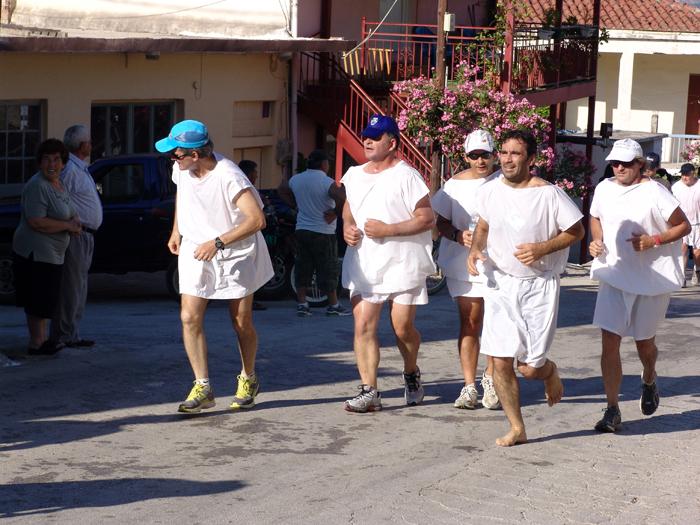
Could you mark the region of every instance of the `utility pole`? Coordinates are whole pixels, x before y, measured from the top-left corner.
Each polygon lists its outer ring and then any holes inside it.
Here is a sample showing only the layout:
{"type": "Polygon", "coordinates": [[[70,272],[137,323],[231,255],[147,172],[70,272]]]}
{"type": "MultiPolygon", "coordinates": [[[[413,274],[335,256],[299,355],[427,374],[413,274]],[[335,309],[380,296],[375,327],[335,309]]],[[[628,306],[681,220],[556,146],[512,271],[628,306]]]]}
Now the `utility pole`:
{"type": "MultiPolygon", "coordinates": [[[[435,72],[435,85],[439,90],[443,90],[445,86],[445,73],[446,69],[445,62],[445,35],[444,24],[447,7],[447,0],[438,0],[437,25],[437,42],[435,72]]],[[[434,144],[431,159],[430,192],[433,194],[440,189],[441,181],[441,166],[439,149],[434,144]]]]}

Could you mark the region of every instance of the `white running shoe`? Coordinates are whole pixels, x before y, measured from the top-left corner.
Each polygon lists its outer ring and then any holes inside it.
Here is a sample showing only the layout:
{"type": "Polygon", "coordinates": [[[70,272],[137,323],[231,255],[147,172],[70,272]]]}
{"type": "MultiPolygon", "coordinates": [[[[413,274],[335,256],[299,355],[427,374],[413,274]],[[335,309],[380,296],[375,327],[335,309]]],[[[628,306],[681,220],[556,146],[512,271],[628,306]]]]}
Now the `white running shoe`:
{"type": "Polygon", "coordinates": [[[454,405],[455,408],[466,409],[475,409],[478,404],[478,392],[474,384],[465,385],[461,390],[459,397],[455,400],[454,405]]]}
{"type": "Polygon", "coordinates": [[[486,408],[492,410],[496,410],[501,408],[501,404],[496,392],[493,382],[493,377],[488,375],[484,373],[481,382],[481,384],[483,391],[482,405],[486,408]]]}

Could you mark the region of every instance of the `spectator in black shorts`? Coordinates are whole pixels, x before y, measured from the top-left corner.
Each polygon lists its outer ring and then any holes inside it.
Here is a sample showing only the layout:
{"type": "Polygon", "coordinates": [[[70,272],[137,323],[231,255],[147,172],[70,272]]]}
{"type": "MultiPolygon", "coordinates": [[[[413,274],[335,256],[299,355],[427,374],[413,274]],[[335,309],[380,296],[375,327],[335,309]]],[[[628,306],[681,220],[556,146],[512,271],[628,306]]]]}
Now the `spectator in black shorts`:
{"type": "Polygon", "coordinates": [[[337,295],[337,287],[339,274],[336,229],[337,210],[341,210],[345,199],[344,189],[328,177],[329,163],[325,150],[314,150],[309,156],[306,170],[293,176],[289,181],[289,186],[298,210],[295,236],[297,241],[296,271],[295,276],[297,287],[297,316],[306,317],[311,315],[306,295],[307,288],[311,286],[315,270],[318,287],[328,296],[328,305],[325,315],[344,316],[351,315],[351,311],[340,305],[337,295]]]}
{"type": "Polygon", "coordinates": [[[36,156],[40,170],[28,180],[23,189],[21,199],[21,219],[13,237],[13,248],[17,305],[25,310],[30,339],[28,349],[30,355],[47,355],[54,354],[63,348],[62,344],[48,342],[48,320],[52,318],[58,302],[62,269],[71,234],[78,235],[81,231],[81,224],[69,196],[60,179],[61,172],[68,159],[68,152],[61,140],[49,139],[40,144],[36,156]]]}

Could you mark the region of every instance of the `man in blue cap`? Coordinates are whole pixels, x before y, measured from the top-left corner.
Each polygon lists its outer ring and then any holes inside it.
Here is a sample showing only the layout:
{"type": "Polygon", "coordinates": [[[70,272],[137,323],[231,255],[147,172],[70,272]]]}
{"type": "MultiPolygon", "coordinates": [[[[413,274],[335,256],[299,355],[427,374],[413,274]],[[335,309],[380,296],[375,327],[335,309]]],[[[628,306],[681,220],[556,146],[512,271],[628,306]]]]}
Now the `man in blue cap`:
{"type": "Polygon", "coordinates": [[[347,199],[343,209],[344,237],[348,245],[343,264],[343,285],[349,289],[354,318],[354,349],[362,383],[357,396],[345,402],[345,410],[361,413],[382,410],[381,397],[377,387],[377,374],[380,358],[377,328],[383,304],[389,302],[391,320],[398,348],[404,360],[405,401],[408,406],[421,403],[424,395],[417,359],[421,337],[414,325],[416,305],[428,303],[426,277],[435,271],[431,253],[432,247],[431,230],[435,221],[429,198],[429,191],[419,173],[397,156],[400,138],[399,128],[393,118],[374,114],[362,134],[366,164],[350,168],[341,181],[346,190],[347,199]]]}
{"type": "Polygon", "coordinates": [[[260,386],[255,371],[257,337],[252,318],[253,293],[273,276],[271,261],[261,231],[265,226],[262,201],[250,181],[235,163],[214,152],[206,126],[198,121],[186,120],[176,124],[166,138],[156,142],[156,150],[169,153],[174,162],[172,180],[177,185],[176,212],[172,233],[168,242],[169,251],[178,256],[179,282],[184,345],[195,377],[194,385],[187,399],[179,405],[178,412],[193,413],[215,406],[214,394],[209,382],[206,339],[203,327],[204,316],[208,302],[213,299],[228,300],[231,319],[237,336],[242,365],[236,393],[230,406],[233,410],[252,408],[260,386]]]}

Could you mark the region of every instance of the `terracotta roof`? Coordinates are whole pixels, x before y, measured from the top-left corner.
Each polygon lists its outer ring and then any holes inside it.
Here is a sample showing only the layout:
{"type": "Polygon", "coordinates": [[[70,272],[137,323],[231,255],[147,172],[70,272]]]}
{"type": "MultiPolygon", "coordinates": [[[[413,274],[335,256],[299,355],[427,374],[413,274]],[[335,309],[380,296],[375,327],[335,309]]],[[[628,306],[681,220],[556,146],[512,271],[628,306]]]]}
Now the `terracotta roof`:
{"type": "MultiPolygon", "coordinates": [[[[601,0],[601,17],[600,26],[609,29],[622,29],[667,32],[688,32],[695,33],[700,32],[700,9],[680,2],[676,0],[601,0]]],[[[524,0],[525,7],[515,7],[519,12],[518,18],[523,21],[540,22],[544,19],[544,12],[555,7],[555,0],[524,0]]],[[[564,0],[563,19],[573,14],[577,19],[578,23],[591,23],[593,14],[593,0],[564,0]]]]}

